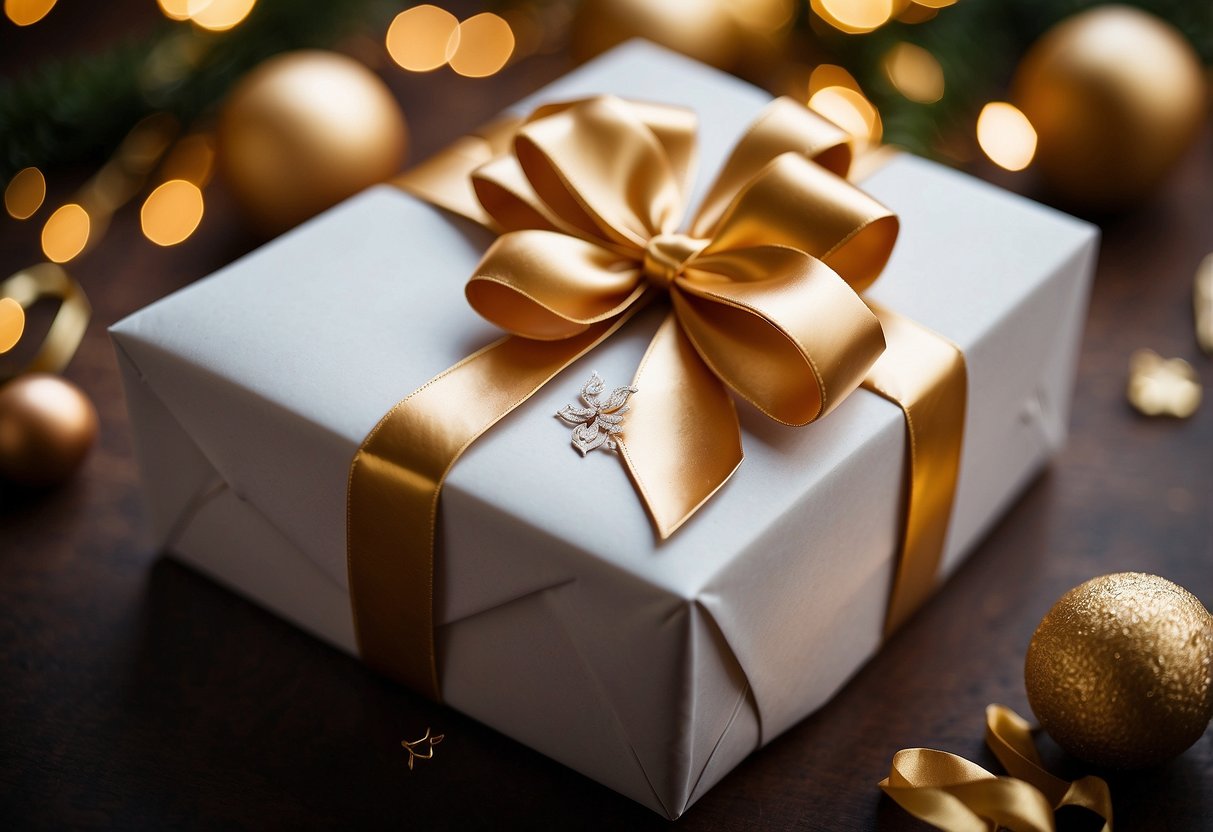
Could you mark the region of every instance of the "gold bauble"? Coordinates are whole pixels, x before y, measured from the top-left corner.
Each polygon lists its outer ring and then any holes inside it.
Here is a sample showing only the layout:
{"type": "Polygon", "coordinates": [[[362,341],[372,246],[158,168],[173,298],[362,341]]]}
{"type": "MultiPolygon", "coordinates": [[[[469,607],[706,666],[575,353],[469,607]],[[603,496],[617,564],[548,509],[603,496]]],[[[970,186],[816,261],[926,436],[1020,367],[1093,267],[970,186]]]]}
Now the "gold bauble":
{"type": "Polygon", "coordinates": [[[1085,209],[1107,211],[1125,208],[1148,194],[1171,169],[1196,136],[1207,107],[1206,86],[1199,57],[1180,33],[1167,23],[1138,9],[1107,4],[1076,15],[1055,26],[1034,44],[1020,64],[1013,83],[1012,99],[1036,128],[1038,139],[1035,164],[1045,185],[1063,201],[1085,209]]]}
{"type": "Polygon", "coordinates": [[[795,12],[794,0],[601,0],[582,0],[572,21],[571,46],[575,59],[586,60],[632,38],[643,38],[722,69],[732,70],[754,62],[756,58],[769,57],[780,45],[795,12]]]}
{"type": "Polygon", "coordinates": [[[1093,579],[1067,592],[1042,620],[1030,644],[1025,665],[1025,678],[1029,702],[1041,725],[1060,746],[1074,756],[1100,766],[1128,769],[1155,765],[1179,755],[1201,737],[1213,716],[1213,617],[1190,592],[1164,578],[1142,573],[1117,573],[1093,579]]]}
{"type": "Polygon", "coordinates": [[[19,377],[0,386],[0,477],[29,487],[46,487],[63,481],[77,469],[94,443],[98,430],[97,414],[88,396],[75,385],[55,375],[35,373],[19,377]]]}
{"type": "Polygon", "coordinates": [[[408,135],[403,114],[387,86],[370,69],[348,57],[330,52],[306,50],[282,54],[264,62],[240,81],[223,105],[218,127],[218,162],[229,186],[258,232],[269,235],[282,232],[363,189],[396,174],[404,163],[408,135]]]}

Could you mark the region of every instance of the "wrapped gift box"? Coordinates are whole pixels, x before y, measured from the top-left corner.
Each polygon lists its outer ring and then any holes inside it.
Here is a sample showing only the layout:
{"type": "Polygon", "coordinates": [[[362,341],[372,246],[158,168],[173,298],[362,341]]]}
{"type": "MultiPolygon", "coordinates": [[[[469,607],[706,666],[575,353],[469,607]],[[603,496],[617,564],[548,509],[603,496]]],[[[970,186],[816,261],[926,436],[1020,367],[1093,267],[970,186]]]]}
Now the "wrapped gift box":
{"type": "MultiPolygon", "coordinates": [[[[661,315],[650,309],[535,395],[471,448],[450,474],[441,502],[435,600],[438,657],[445,700],[456,708],[673,819],[750,753],[826,702],[880,646],[899,530],[906,440],[901,410],[878,396],[859,390],[820,423],[791,429],[740,406],[746,461],[719,494],[669,540],[659,543],[620,461],[602,452],[582,458],[568,446],[568,428],[553,417],[595,369],[608,380],[629,380],[661,315]]],[[[462,288],[491,239],[487,231],[384,185],[365,192],[215,274],[129,317],[114,327],[155,536],[167,551],[345,651],[355,652],[345,560],[345,491],[350,460],[366,434],[396,401],[499,334],[468,307],[462,288]]],[[[947,336],[967,354],[969,399],[959,487],[939,579],[949,574],[1062,442],[1097,235],[1091,226],[922,159],[901,154],[867,178],[861,187],[899,214],[903,226],[892,260],[867,296],[947,336]]],[[[634,42],[584,66],[512,109],[522,114],[538,103],[604,93],[693,107],[700,117],[698,194],[769,96],[737,80],[646,44],[634,42]]]]}

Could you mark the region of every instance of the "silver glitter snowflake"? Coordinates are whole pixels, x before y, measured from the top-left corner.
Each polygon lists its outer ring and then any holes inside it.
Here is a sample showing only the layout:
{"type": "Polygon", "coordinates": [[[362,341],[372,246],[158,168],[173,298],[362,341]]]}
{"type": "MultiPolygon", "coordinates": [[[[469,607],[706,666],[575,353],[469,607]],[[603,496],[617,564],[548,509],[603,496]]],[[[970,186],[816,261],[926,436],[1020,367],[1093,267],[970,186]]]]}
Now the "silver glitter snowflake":
{"type": "Polygon", "coordinates": [[[614,437],[622,431],[623,418],[630,408],[627,402],[631,395],[637,392],[637,388],[630,386],[616,388],[606,399],[601,399],[606,384],[595,371],[580,391],[580,397],[586,406],[566,405],[556,414],[557,418],[573,426],[572,445],[584,456],[590,451],[600,448],[613,452],[618,448],[614,437]]]}

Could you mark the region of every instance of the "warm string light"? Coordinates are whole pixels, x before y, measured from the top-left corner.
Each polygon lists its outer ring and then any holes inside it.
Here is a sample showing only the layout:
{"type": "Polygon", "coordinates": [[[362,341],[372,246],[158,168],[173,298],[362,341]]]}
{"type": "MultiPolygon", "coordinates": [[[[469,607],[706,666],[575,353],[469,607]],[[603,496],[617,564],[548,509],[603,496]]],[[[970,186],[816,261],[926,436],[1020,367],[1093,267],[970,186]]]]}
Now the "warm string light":
{"type": "Polygon", "coordinates": [[[882,123],[878,112],[863,94],[849,87],[837,86],[828,86],[814,93],[807,102],[809,107],[855,137],[861,146],[879,144],[882,134],[882,123]]]}
{"type": "Polygon", "coordinates": [[[34,215],[43,203],[46,193],[45,177],[37,167],[27,167],[17,173],[10,181],[5,190],[4,199],[7,212],[15,219],[24,220],[34,215]]]}
{"type": "Polygon", "coordinates": [[[53,8],[58,0],[5,0],[4,5],[5,14],[11,22],[18,26],[29,26],[43,19],[53,8]]]}
{"type": "Polygon", "coordinates": [[[24,332],[25,324],[25,314],[22,305],[12,298],[0,298],[0,354],[10,351],[20,340],[24,332]]]}
{"type": "Polygon", "coordinates": [[[831,64],[821,64],[812,71],[808,84],[808,108],[829,119],[856,138],[861,146],[879,143],[882,135],[882,124],[878,111],[864,95],[855,78],[843,67],[831,64]]]}
{"type": "Polygon", "coordinates": [[[901,42],[895,46],[884,56],[883,67],[888,77],[899,92],[909,100],[919,103],[929,104],[939,101],[943,96],[945,88],[945,80],[943,70],[937,59],[927,49],[905,42],[901,42]]]}
{"type": "Polygon", "coordinates": [[[114,212],[140,192],[151,172],[163,157],[178,129],[176,119],[165,113],[158,113],[141,120],[125,137],[111,158],[80,188],[73,201],[61,206],[50,215],[42,229],[41,242],[44,255],[53,263],[65,263],[75,258],[103,235],[114,212]]]}
{"type": "Polygon", "coordinates": [[[940,10],[954,4],[956,0],[861,0],[810,0],[810,6],[819,18],[840,31],[850,34],[862,34],[872,32],[894,19],[904,23],[917,24],[934,18],[940,10]]]}
{"type": "Polygon", "coordinates": [[[874,31],[889,21],[900,9],[894,0],[810,0],[811,9],[822,19],[839,30],[851,34],[859,34],[874,31]]]}
{"type": "Polygon", "coordinates": [[[226,31],[240,24],[250,14],[257,0],[156,0],[164,16],[176,21],[190,21],[201,28],[211,31],[226,31]]]}
{"type": "Polygon", "coordinates": [[[199,225],[204,212],[204,202],[201,189],[193,183],[182,179],[172,179],[161,184],[151,192],[143,204],[140,213],[142,232],[152,242],[161,246],[171,246],[182,242],[190,237],[199,225]]]}
{"type": "Polygon", "coordinates": [[[213,171],[214,161],[214,140],[208,133],[193,133],[180,139],[168,154],[158,174],[162,181],[146,198],[140,210],[141,229],[147,239],[160,246],[171,246],[183,242],[191,236],[198,227],[205,212],[205,203],[202,190],[209,181],[213,171]]]}
{"type": "Polygon", "coordinates": [[[489,77],[504,67],[514,51],[515,39],[509,23],[495,14],[482,12],[459,24],[458,46],[449,60],[451,68],[458,74],[468,77],[489,77]]]}
{"type": "Polygon", "coordinates": [[[453,56],[459,44],[460,30],[458,19],[448,11],[432,5],[419,5],[403,11],[394,18],[387,31],[386,44],[389,54],[398,65],[407,70],[417,72],[428,72],[445,66],[453,56]]]}
{"type": "Polygon", "coordinates": [[[466,77],[487,77],[501,70],[514,54],[516,45],[515,33],[507,19],[492,13],[477,14],[461,22],[453,15],[438,7],[426,4],[413,7],[398,14],[389,26],[385,39],[387,50],[394,62],[404,69],[415,72],[428,72],[449,65],[453,71],[466,77]]]}
{"type": "Polygon", "coordinates": [[[79,255],[87,245],[93,224],[89,214],[84,207],[77,203],[69,203],[59,207],[49,218],[42,229],[41,242],[43,251],[48,260],[55,263],[65,263],[79,255]]]}
{"type": "Polygon", "coordinates": [[[978,142],[984,153],[996,164],[1010,171],[1018,171],[1027,167],[1034,158],[1038,135],[1027,117],[1017,108],[1007,102],[992,102],[985,105],[978,118],[976,130],[978,142]]]}

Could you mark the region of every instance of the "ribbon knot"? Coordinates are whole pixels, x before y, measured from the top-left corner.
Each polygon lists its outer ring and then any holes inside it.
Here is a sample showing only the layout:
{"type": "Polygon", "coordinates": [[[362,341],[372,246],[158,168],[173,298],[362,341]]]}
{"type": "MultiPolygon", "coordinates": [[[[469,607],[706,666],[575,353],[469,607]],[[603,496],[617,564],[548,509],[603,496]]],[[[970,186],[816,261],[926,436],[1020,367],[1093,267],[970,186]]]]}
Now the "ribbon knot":
{"type": "Polygon", "coordinates": [[[642,263],[642,271],[649,284],[659,289],[667,289],[691,258],[704,248],[709,241],[695,239],[683,234],[659,234],[649,240],[645,248],[642,263]]]}

